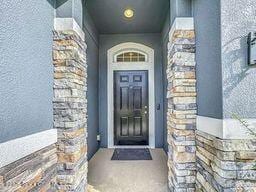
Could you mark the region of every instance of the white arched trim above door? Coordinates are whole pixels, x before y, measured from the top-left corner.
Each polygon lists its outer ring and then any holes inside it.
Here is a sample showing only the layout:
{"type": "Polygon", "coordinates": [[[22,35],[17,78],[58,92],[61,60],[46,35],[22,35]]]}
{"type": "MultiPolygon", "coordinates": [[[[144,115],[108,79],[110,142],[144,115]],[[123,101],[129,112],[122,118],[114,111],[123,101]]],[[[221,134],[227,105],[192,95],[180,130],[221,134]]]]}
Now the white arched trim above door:
{"type": "Polygon", "coordinates": [[[127,70],[144,70],[148,71],[148,75],[149,107],[149,146],[146,147],[155,148],[155,92],[154,69],[154,50],[151,48],[142,44],[135,43],[131,42],[122,43],[115,46],[108,50],[108,81],[107,83],[108,85],[107,93],[108,97],[108,137],[108,147],[110,148],[119,147],[114,145],[114,99],[113,92],[114,88],[113,84],[114,80],[114,71],[127,70]],[[140,61],[118,62],[117,57],[120,53],[124,53],[127,52],[135,52],[141,54],[145,56],[145,61],[140,61]]]}

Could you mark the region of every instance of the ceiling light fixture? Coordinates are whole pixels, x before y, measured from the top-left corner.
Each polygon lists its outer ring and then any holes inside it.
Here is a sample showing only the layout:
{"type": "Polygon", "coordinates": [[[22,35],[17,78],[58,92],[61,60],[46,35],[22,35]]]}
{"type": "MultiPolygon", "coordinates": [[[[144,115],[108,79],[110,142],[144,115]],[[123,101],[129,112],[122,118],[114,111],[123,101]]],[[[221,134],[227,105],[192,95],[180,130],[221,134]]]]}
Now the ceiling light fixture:
{"type": "Polygon", "coordinates": [[[124,16],[127,18],[132,18],[134,15],[134,11],[131,9],[129,8],[124,11],[124,16]]]}

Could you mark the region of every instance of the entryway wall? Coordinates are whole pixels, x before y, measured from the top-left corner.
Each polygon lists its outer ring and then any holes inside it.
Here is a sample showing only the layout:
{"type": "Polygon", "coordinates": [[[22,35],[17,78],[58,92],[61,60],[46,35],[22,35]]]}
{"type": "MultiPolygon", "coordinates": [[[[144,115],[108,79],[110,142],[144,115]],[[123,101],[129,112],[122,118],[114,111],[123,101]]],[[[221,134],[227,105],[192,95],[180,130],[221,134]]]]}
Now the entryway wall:
{"type": "MultiPolygon", "coordinates": [[[[163,78],[162,76],[164,86],[164,90],[165,92],[165,90],[168,85],[166,73],[166,71],[168,63],[168,58],[167,60],[168,52],[169,35],[170,27],[170,11],[169,11],[166,17],[164,25],[162,31],[161,36],[162,34],[162,46],[163,64],[163,69],[162,67],[163,74],[163,78]]],[[[164,92],[163,99],[164,100],[163,113],[164,113],[163,118],[164,122],[163,143],[163,148],[166,152],[168,151],[167,132],[167,116],[168,102],[166,97],[166,93],[164,92]]]]}
{"type": "Polygon", "coordinates": [[[99,40],[99,131],[101,138],[100,147],[107,147],[108,139],[107,114],[107,51],[114,46],[120,44],[120,43],[131,42],[143,44],[150,47],[154,49],[155,53],[155,101],[156,105],[155,118],[155,146],[162,148],[163,144],[164,131],[163,110],[164,91],[162,75],[163,75],[162,70],[163,62],[162,51],[161,34],[154,33],[152,34],[124,34],[104,35],[100,35],[99,40]],[[160,104],[160,108],[158,111],[156,106],[160,104]]]}
{"type": "Polygon", "coordinates": [[[88,125],[87,129],[88,133],[87,141],[88,145],[88,159],[92,159],[90,158],[96,153],[99,148],[99,144],[97,140],[97,136],[99,131],[98,128],[99,128],[98,111],[98,83],[99,69],[98,65],[99,55],[99,42],[98,35],[99,37],[98,31],[89,13],[88,12],[86,7],[84,8],[83,23],[83,30],[85,34],[86,38],[85,39],[87,46],[87,53],[88,75],[88,80],[87,78],[88,84],[87,90],[88,114],[88,125]]]}

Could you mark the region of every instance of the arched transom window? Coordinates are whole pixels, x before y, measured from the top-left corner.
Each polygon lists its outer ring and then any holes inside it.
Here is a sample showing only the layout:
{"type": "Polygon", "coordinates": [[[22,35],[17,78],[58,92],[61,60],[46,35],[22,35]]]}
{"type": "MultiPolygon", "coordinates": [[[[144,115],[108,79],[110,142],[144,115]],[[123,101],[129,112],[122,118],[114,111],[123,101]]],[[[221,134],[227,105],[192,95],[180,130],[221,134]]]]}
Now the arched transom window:
{"type": "Polygon", "coordinates": [[[143,53],[136,51],[123,51],[125,52],[118,53],[115,57],[115,62],[146,62],[146,55],[143,53]]]}

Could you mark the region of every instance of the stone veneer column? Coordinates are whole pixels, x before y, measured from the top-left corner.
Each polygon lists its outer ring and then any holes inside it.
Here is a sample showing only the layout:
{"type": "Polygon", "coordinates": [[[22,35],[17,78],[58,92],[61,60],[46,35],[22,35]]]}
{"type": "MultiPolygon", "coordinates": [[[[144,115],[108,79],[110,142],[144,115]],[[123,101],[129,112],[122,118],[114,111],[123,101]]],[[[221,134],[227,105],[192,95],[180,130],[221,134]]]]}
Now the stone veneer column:
{"type": "Polygon", "coordinates": [[[55,191],[56,168],[57,164],[56,148],[55,143],[51,145],[33,153],[16,161],[1,168],[0,169],[0,192],[18,192],[37,191],[35,192],[55,191]]]}
{"type": "Polygon", "coordinates": [[[87,143],[86,139],[87,135],[87,108],[86,91],[87,87],[86,82],[87,76],[86,53],[86,44],[74,30],[65,30],[61,31],[54,31],[53,61],[54,63],[54,126],[58,131],[57,155],[58,155],[57,186],[58,191],[86,191],[87,179],[87,143]]]}
{"type": "Polygon", "coordinates": [[[168,140],[169,150],[168,148],[169,184],[170,191],[180,192],[195,191],[196,164],[195,163],[195,140],[196,118],[196,88],[195,65],[195,34],[193,28],[193,18],[184,19],[177,17],[170,32],[170,41],[168,45],[168,64],[166,73],[167,73],[168,86],[167,91],[168,107],[167,118],[168,140]],[[187,20],[190,24],[183,27],[183,23],[187,24],[187,20]]]}
{"type": "Polygon", "coordinates": [[[256,156],[256,140],[244,139],[221,139],[204,132],[197,131],[196,137],[197,145],[197,150],[196,154],[197,160],[197,167],[198,169],[196,182],[198,191],[209,192],[256,192],[256,169],[254,168],[255,164],[256,156]]]}

